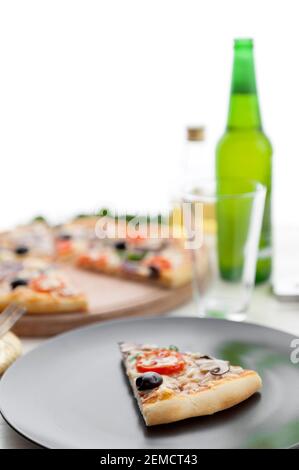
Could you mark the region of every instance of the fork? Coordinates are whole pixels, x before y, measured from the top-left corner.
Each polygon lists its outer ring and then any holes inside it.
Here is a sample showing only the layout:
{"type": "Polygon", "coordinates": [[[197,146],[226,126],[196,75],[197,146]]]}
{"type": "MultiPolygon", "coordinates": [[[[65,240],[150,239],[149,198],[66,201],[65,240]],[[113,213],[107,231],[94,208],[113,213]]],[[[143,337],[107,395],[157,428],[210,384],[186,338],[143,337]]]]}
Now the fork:
{"type": "Polygon", "coordinates": [[[11,329],[12,326],[25,314],[26,310],[26,308],[14,303],[11,303],[4,309],[2,313],[0,313],[0,338],[11,329]]]}

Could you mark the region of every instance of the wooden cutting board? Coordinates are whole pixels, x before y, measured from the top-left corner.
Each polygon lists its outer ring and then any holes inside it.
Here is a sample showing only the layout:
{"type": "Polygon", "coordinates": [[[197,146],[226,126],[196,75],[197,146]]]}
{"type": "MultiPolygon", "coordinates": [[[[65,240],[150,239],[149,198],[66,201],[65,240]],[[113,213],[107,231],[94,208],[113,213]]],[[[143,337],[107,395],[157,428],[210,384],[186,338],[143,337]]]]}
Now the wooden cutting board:
{"type": "Polygon", "coordinates": [[[13,330],[17,335],[29,337],[44,336],[50,336],[81,326],[96,322],[132,316],[155,315],[163,313],[184,303],[191,298],[191,286],[188,285],[173,289],[168,289],[94,273],[80,270],[67,266],[63,269],[76,286],[86,293],[89,301],[90,311],[86,313],[44,314],[27,314],[18,321],[13,330]]]}

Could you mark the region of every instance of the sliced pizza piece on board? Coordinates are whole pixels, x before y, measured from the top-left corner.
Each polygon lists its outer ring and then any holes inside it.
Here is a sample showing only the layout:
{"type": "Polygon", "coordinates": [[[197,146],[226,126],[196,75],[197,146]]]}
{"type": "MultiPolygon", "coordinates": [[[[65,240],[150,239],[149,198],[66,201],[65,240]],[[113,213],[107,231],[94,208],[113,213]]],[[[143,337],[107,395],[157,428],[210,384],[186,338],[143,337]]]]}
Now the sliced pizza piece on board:
{"type": "Polygon", "coordinates": [[[86,312],[88,306],[86,296],[73,287],[64,276],[52,273],[53,274],[42,274],[40,277],[30,280],[27,285],[17,286],[14,290],[12,300],[19,303],[25,307],[30,314],[41,314],[77,312],[86,312]]]}
{"type": "Polygon", "coordinates": [[[15,269],[8,270],[6,266],[6,273],[4,273],[5,266],[0,264],[0,274],[3,273],[0,284],[0,301],[2,310],[10,302],[16,302],[26,307],[28,313],[54,313],[79,312],[87,310],[87,300],[85,295],[73,287],[66,276],[54,265],[48,263],[44,260],[36,258],[28,258],[21,261],[16,261],[15,269]]]}
{"type": "MultiPolygon", "coordinates": [[[[112,240],[95,243],[84,252],[79,255],[76,263],[78,267],[86,269],[119,276],[128,279],[139,280],[160,285],[166,287],[176,287],[189,283],[192,275],[190,253],[182,245],[171,239],[165,240],[148,240],[146,243],[143,239],[141,243],[134,243],[125,239],[112,240]]],[[[202,263],[203,271],[205,271],[206,261],[205,256],[202,257],[202,263]]]]}
{"type": "Polygon", "coordinates": [[[0,246],[11,250],[15,256],[21,259],[33,256],[34,257],[39,257],[50,260],[54,257],[55,253],[54,241],[52,231],[47,223],[38,221],[30,224],[17,226],[17,227],[11,230],[0,233],[0,246]]]}
{"type": "Polygon", "coordinates": [[[88,225],[71,222],[62,225],[56,226],[53,230],[55,250],[55,258],[59,261],[74,261],[80,254],[85,252],[91,242],[95,237],[94,227],[88,225]]]}
{"type": "Polygon", "coordinates": [[[23,268],[23,262],[9,249],[1,247],[0,250],[0,312],[6,308],[12,301],[13,297],[13,290],[11,286],[11,281],[19,275],[23,268]]]}
{"type": "Polygon", "coordinates": [[[229,408],[247,399],[261,388],[262,382],[258,373],[252,370],[245,370],[239,366],[233,366],[227,361],[217,359],[201,353],[179,352],[174,345],[167,348],[160,348],[154,345],[142,345],[121,342],[120,348],[125,369],[145,422],[148,426],[174,422],[188,418],[214,414],[219,411],[229,408]]]}

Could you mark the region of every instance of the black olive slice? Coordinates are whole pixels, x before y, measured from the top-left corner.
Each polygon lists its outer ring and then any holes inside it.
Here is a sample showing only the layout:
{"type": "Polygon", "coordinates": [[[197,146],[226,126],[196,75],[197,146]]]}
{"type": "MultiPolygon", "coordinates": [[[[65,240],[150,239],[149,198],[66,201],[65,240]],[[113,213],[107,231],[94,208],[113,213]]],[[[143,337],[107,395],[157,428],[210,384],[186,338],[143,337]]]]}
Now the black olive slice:
{"type": "Polygon", "coordinates": [[[21,255],[27,254],[29,252],[29,248],[27,246],[23,245],[20,245],[16,247],[14,251],[16,254],[21,255]]]}
{"type": "Polygon", "coordinates": [[[159,268],[158,268],[155,266],[149,266],[149,278],[154,279],[158,279],[160,276],[160,272],[159,268]]]}
{"type": "Polygon", "coordinates": [[[116,242],[114,246],[115,246],[116,249],[121,251],[126,250],[126,242],[124,241],[119,241],[117,242],[116,242]]]}
{"type": "Polygon", "coordinates": [[[151,390],[158,387],[162,384],[163,380],[162,376],[159,374],[155,372],[147,372],[143,374],[136,378],[136,384],[137,390],[142,391],[151,390]]]}
{"type": "Polygon", "coordinates": [[[72,236],[70,234],[66,233],[61,233],[63,234],[59,234],[58,239],[63,241],[67,241],[72,239],[72,236]]]}
{"type": "Polygon", "coordinates": [[[28,285],[28,281],[26,279],[18,278],[13,280],[12,280],[10,284],[10,286],[12,290],[20,286],[24,286],[28,285]]]}

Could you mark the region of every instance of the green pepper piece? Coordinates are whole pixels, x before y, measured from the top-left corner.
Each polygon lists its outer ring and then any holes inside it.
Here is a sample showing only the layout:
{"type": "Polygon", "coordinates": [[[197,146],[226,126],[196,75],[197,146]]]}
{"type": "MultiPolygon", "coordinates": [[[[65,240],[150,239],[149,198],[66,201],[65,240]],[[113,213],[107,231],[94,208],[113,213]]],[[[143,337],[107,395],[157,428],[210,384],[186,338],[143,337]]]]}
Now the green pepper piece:
{"type": "Polygon", "coordinates": [[[35,222],[42,222],[47,223],[47,222],[46,218],[40,215],[37,216],[32,219],[33,224],[35,222]]]}
{"type": "Polygon", "coordinates": [[[127,254],[127,260],[130,261],[141,261],[145,256],[146,252],[132,252],[127,254]]]}

